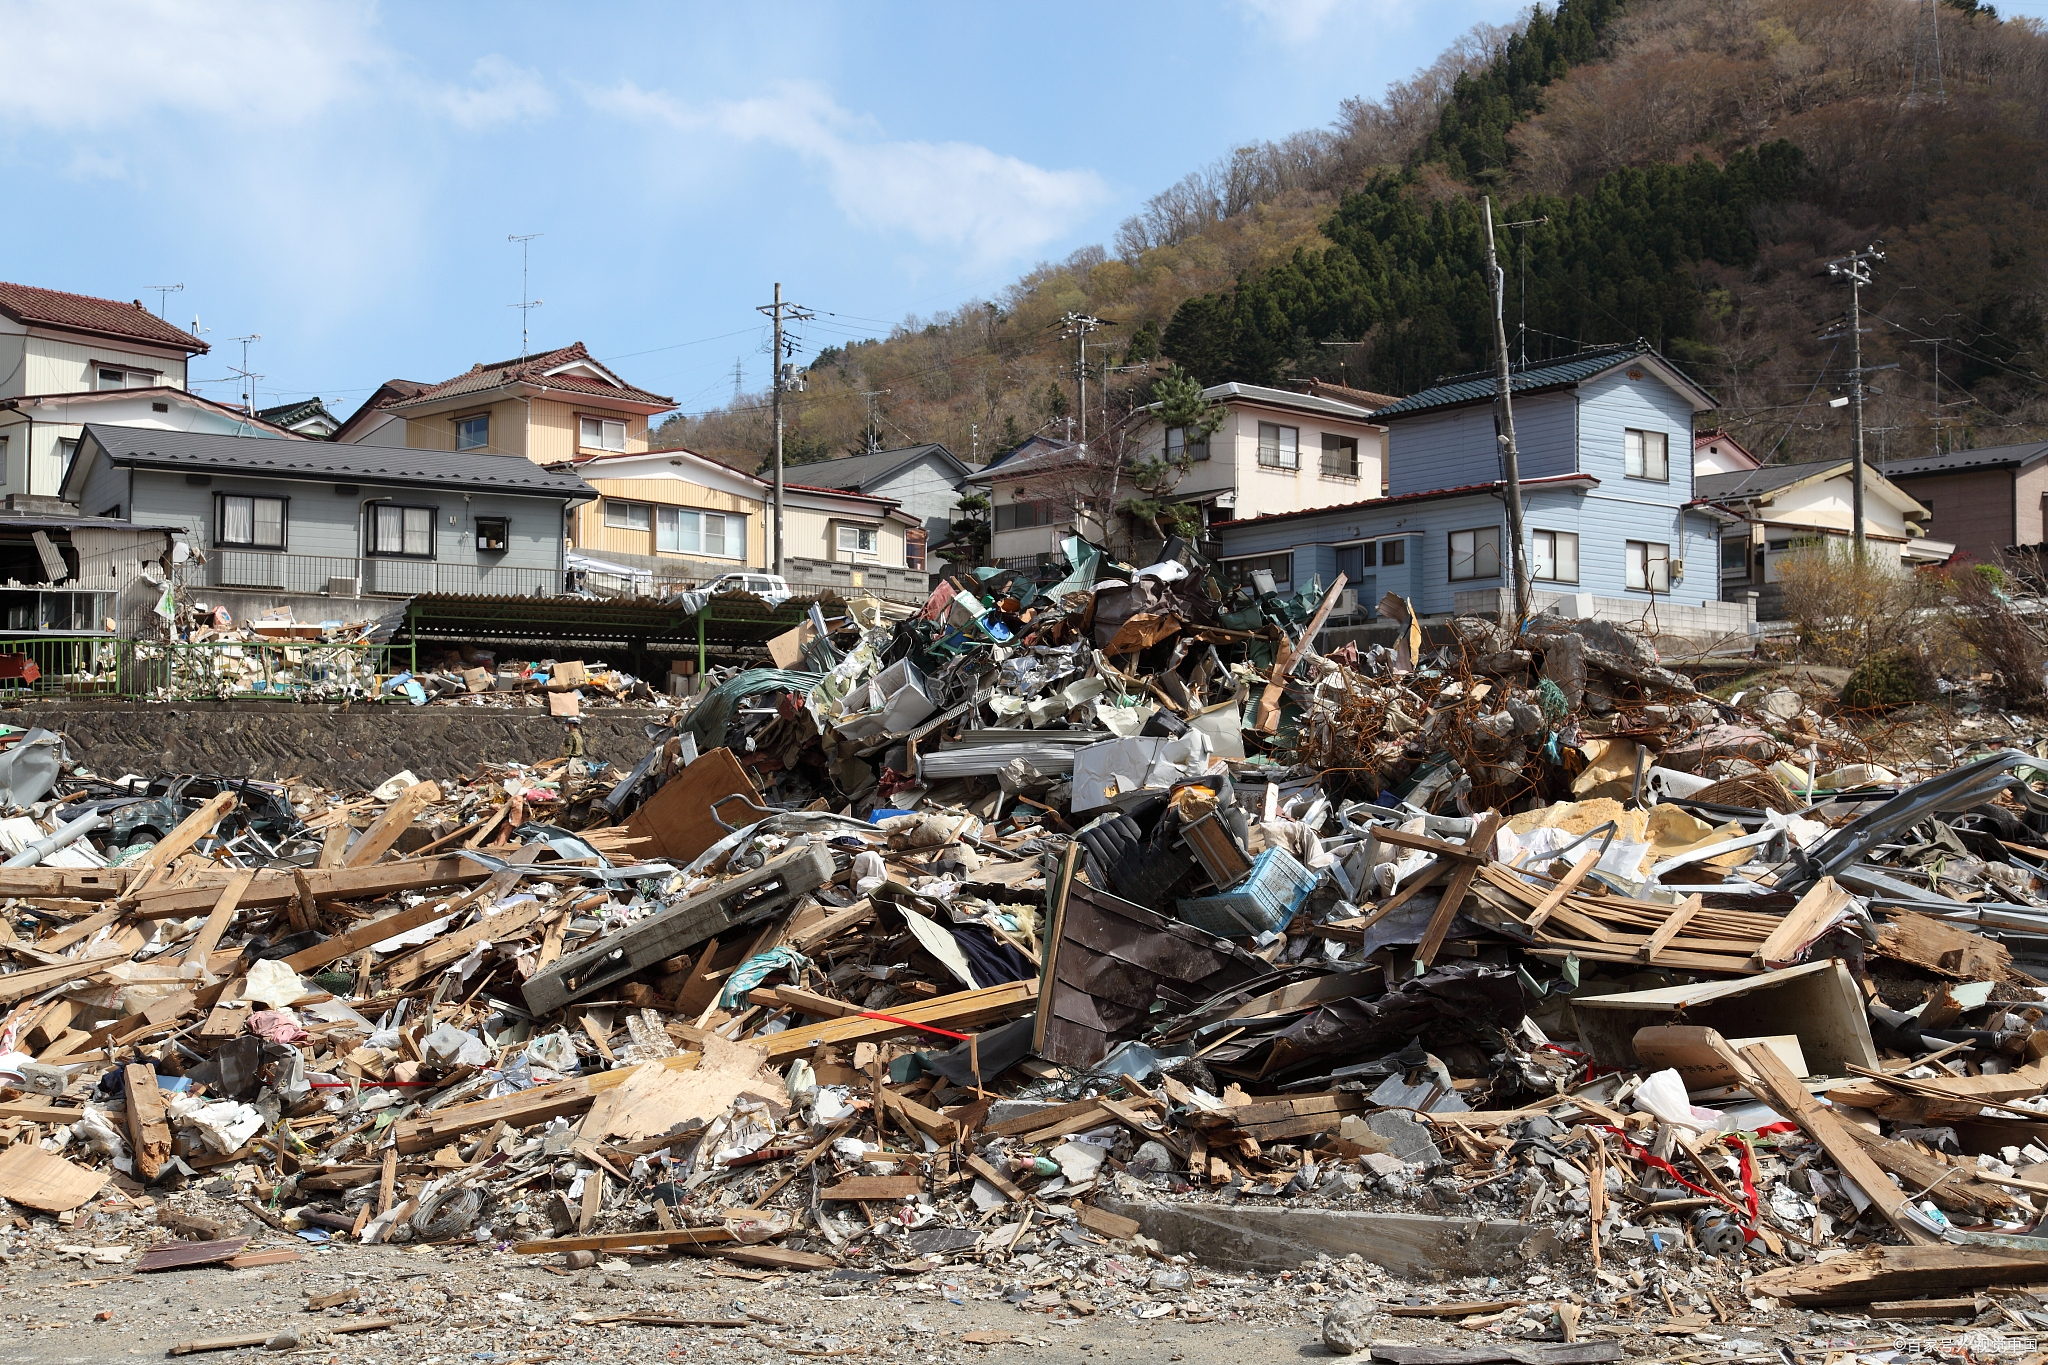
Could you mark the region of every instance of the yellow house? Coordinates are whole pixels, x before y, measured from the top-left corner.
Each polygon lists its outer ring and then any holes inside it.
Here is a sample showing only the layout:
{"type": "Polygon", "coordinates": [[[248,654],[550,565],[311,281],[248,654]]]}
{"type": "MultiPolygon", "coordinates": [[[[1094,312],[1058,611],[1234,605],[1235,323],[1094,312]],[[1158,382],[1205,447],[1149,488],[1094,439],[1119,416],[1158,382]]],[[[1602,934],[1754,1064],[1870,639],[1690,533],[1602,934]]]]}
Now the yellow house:
{"type": "Polygon", "coordinates": [[[545,466],[597,455],[645,452],[648,445],[648,418],[675,407],[672,399],[632,387],[593,358],[579,341],[566,348],[517,359],[474,366],[471,371],[435,385],[393,379],[379,389],[335,434],[336,441],[449,451],[479,451],[523,457],[545,466]]]}

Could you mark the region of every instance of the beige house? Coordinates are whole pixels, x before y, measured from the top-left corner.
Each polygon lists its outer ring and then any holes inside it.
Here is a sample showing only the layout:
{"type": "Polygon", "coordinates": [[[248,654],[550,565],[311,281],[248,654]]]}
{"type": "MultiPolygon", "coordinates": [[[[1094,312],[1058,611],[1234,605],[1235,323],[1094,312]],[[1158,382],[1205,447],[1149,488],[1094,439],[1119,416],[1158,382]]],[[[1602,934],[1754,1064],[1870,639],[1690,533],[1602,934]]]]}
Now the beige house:
{"type": "MultiPolygon", "coordinates": [[[[571,514],[571,546],[583,558],[667,580],[703,581],[737,569],[771,569],[772,486],[764,480],[683,449],[582,456],[576,470],[603,496],[571,514]]],[[[892,499],[786,482],[784,504],[788,575],[794,587],[862,587],[921,592],[930,586],[921,554],[921,525],[892,499]]]]}
{"type": "Polygon", "coordinates": [[[1375,395],[1357,394],[1363,402],[1326,396],[1333,386],[1319,386],[1319,392],[1299,393],[1247,384],[1227,383],[1205,388],[1204,397],[1225,410],[1223,425],[1206,439],[1189,444],[1183,431],[1151,421],[1138,433],[1138,461],[1187,457],[1187,471],[1165,496],[1175,502],[1201,504],[1208,524],[1349,504],[1384,496],[1386,481],[1386,429],[1370,421],[1375,395]]]}
{"type": "MultiPolygon", "coordinates": [[[[1694,476],[1696,499],[1722,512],[1727,520],[1720,543],[1720,579],[1723,600],[1738,600],[1742,594],[1779,583],[1786,557],[1818,547],[1846,549],[1851,541],[1853,496],[1851,460],[1829,460],[1787,465],[1767,465],[1694,476]]],[[[1931,540],[1923,535],[1929,510],[1873,467],[1865,466],[1864,537],[1870,553],[1901,566],[1945,563],[1955,550],[1952,544],[1931,540]]]]}
{"type": "Polygon", "coordinates": [[[565,348],[518,359],[477,365],[465,374],[434,385],[401,380],[387,381],[335,434],[336,441],[448,451],[476,451],[522,457],[547,466],[597,455],[645,452],[648,444],[648,418],[675,407],[672,399],[631,386],[599,362],[579,342],[565,348]]]}

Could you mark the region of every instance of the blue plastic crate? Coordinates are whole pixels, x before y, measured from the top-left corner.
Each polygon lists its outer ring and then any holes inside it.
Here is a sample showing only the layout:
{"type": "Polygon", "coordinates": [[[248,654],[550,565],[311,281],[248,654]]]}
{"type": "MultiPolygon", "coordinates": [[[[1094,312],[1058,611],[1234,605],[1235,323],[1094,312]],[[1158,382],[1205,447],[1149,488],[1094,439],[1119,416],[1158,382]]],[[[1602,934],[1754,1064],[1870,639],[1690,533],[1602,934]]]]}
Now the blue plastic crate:
{"type": "Polygon", "coordinates": [[[1286,849],[1276,846],[1258,853],[1247,876],[1230,889],[1216,895],[1179,901],[1180,920],[1210,933],[1226,937],[1242,937],[1281,929],[1291,920],[1319,879],[1317,875],[1302,866],[1286,849]]]}

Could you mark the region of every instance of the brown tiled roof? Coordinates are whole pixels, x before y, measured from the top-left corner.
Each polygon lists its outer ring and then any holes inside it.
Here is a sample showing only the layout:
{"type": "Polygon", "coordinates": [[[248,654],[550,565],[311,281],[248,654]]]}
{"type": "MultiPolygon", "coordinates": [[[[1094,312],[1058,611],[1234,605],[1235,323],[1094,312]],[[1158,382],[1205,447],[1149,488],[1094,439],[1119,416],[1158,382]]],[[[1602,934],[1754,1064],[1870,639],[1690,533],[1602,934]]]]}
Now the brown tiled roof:
{"type": "Polygon", "coordinates": [[[1395,396],[1377,393],[1323,380],[1310,381],[1308,392],[1313,396],[1332,398],[1373,409],[1389,406],[1400,400],[1395,396]]]}
{"type": "Polygon", "coordinates": [[[0,283],[0,312],[21,323],[45,325],[103,335],[135,339],[179,348],[191,353],[206,353],[210,348],[193,335],[149,313],[140,301],[129,303],[11,283],[0,283]]]}
{"type": "Polygon", "coordinates": [[[595,397],[621,398],[662,407],[673,407],[675,400],[627,385],[616,386],[578,375],[550,375],[546,371],[579,361],[598,364],[580,341],[564,348],[523,358],[479,364],[464,374],[438,384],[429,385],[415,395],[400,400],[395,406],[408,406],[489,391],[519,383],[542,385],[551,389],[588,394],[595,397]]]}

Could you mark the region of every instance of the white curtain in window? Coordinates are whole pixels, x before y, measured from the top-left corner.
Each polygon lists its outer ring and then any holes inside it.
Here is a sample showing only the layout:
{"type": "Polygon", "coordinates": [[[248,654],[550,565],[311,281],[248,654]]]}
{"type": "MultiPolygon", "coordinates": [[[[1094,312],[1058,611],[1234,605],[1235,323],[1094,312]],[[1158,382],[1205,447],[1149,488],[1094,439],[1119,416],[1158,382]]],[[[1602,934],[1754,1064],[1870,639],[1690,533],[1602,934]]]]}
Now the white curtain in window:
{"type": "Polygon", "coordinates": [[[722,514],[703,514],[702,521],[701,553],[725,557],[728,553],[726,546],[727,528],[732,519],[722,514]]]}
{"type": "Polygon", "coordinates": [[[404,508],[404,533],[403,554],[425,556],[431,554],[432,521],[433,511],[426,508],[404,508]]]}
{"type": "Polygon", "coordinates": [[[253,498],[230,496],[222,498],[221,513],[221,543],[245,545],[250,544],[254,541],[253,498]]]}
{"type": "Polygon", "coordinates": [[[280,547],[283,543],[284,502],[280,499],[266,498],[256,498],[251,500],[253,504],[253,544],[267,547],[280,547]]]}
{"type": "Polygon", "coordinates": [[[373,542],[375,551],[379,553],[402,553],[404,537],[404,509],[380,504],[375,509],[375,518],[373,542]]]}

